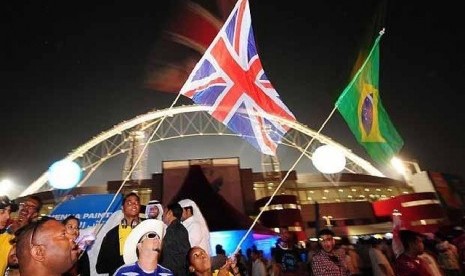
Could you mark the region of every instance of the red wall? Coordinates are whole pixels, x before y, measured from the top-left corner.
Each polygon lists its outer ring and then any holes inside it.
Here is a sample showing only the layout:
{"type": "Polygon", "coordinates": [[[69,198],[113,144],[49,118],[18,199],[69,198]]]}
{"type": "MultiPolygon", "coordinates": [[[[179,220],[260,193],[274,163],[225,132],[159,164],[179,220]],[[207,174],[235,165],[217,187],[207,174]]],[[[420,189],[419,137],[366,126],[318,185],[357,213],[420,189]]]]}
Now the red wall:
{"type": "Polygon", "coordinates": [[[402,215],[402,227],[416,231],[423,232],[435,232],[442,223],[446,221],[446,215],[435,193],[426,192],[424,193],[419,193],[402,195],[391,199],[377,201],[372,203],[374,213],[376,217],[380,218],[391,217],[394,209],[397,209],[402,215]]]}

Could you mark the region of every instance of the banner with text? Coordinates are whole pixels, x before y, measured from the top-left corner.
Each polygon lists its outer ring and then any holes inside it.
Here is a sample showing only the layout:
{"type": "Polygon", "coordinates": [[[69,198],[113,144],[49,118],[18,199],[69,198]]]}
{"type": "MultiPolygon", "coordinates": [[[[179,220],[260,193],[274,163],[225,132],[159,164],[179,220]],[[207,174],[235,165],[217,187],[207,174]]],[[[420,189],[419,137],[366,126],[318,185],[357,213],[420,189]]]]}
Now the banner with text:
{"type": "Polygon", "coordinates": [[[120,209],[122,202],[122,195],[119,193],[106,214],[105,212],[113,199],[114,194],[90,194],[88,195],[80,195],[65,201],[61,203],[51,212],[50,216],[55,218],[58,220],[64,220],[68,215],[73,215],[80,220],[80,228],[82,229],[94,226],[103,218],[101,222],[105,223],[112,213],[120,209]]]}

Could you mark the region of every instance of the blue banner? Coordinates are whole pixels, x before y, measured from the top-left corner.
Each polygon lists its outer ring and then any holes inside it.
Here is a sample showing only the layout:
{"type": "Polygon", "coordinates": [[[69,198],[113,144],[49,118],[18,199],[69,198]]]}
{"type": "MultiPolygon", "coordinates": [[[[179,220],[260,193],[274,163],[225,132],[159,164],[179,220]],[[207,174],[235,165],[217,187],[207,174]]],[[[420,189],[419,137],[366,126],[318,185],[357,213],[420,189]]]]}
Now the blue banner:
{"type": "Polygon", "coordinates": [[[80,220],[80,228],[82,229],[96,225],[98,222],[105,223],[112,213],[120,209],[121,209],[122,199],[122,195],[118,194],[111,206],[105,215],[105,211],[113,200],[114,194],[92,194],[88,195],[81,195],[67,200],[59,204],[49,215],[59,220],[64,220],[68,215],[73,215],[80,220]]]}

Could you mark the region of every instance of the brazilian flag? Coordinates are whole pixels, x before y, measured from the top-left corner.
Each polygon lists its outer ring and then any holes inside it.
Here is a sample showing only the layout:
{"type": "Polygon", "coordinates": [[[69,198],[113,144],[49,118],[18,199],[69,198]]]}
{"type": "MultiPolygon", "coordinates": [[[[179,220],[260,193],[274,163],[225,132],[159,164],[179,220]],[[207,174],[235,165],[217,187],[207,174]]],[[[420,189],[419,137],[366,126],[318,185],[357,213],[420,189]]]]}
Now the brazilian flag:
{"type": "Polygon", "coordinates": [[[378,89],[379,75],[379,44],[382,34],[377,39],[367,58],[355,75],[352,80],[339,97],[336,103],[337,108],[345,120],[358,141],[365,149],[374,161],[380,164],[387,164],[395,154],[399,152],[403,145],[403,141],[393,125],[381,102],[378,89]]]}

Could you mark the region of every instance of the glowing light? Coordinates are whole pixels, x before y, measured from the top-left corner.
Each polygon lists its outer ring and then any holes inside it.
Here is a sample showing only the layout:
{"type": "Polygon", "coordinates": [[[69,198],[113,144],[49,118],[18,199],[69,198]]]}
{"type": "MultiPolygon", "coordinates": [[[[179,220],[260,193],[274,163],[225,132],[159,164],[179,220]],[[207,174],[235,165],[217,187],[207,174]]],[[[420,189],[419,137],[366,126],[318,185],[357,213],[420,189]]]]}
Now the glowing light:
{"type": "Polygon", "coordinates": [[[0,195],[4,195],[9,193],[13,187],[14,183],[10,180],[8,179],[4,179],[0,181],[0,195]]]}
{"type": "Polygon", "coordinates": [[[57,189],[68,189],[73,187],[79,183],[81,176],[82,171],[79,165],[73,161],[67,160],[62,160],[54,163],[49,167],[48,174],[48,179],[51,186],[57,189]]]}
{"type": "Polygon", "coordinates": [[[312,157],[312,162],[315,167],[321,172],[325,174],[339,173],[345,168],[346,160],[344,154],[340,150],[333,146],[329,145],[323,145],[316,149],[312,157]]]}
{"type": "Polygon", "coordinates": [[[395,170],[401,174],[405,174],[406,170],[406,169],[402,160],[396,157],[393,157],[390,162],[391,162],[391,164],[394,168],[395,170]]]}
{"type": "MultiPolygon", "coordinates": [[[[234,251],[236,247],[239,242],[243,237],[247,231],[243,230],[231,230],[227,231],[220,231],[210,232],[210,246],[211,244],[210,252],[215,252],[215,244],[221,244],[226,252],[227,256],[231,255],[234,251]]],[[[251,248],[254,244],[259,250],[263,250],[264,256],[271,259],[271,253],[270,249],[275,245],[278,238],[278,235],[270,235],[254,233],[252,235],[248,235],[244,241],[241,246],[243,253],[245,248],[251,248]]]]}

